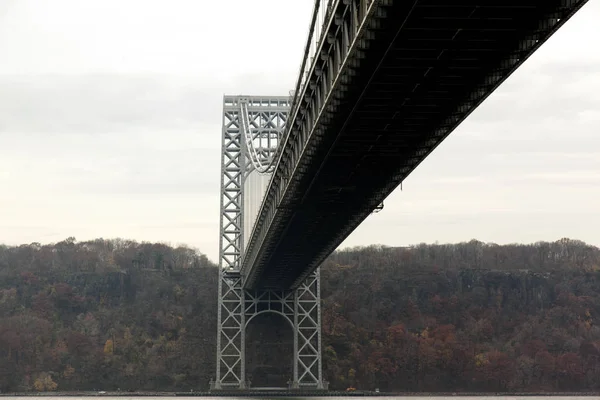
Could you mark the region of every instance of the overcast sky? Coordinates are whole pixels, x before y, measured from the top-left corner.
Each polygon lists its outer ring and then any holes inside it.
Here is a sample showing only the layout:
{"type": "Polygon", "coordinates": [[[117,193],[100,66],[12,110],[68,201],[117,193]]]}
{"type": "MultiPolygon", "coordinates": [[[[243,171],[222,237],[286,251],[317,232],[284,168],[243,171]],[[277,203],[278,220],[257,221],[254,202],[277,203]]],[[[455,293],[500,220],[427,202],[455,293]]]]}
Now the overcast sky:
{"type": "MultiPolygon", "coordinates": [[[[221,111],[223,94],[287,95],[295,83],[313,2],[306,0],[160,0],[0,0],[0,243],[56,242],[73,235],[79,240],[111,237],[190,244],[216,261],[218,257],[221,111]]],[[[592,0],[431,155],[386,201],[384,211],[372,216],[347,239],[343,246],[378,244],[407,245],[422,242],[458,242],[474,238],[491,243],[528,242],[572,237],[600,246],[600,52],[596,51],[600,37],[600,0],[592,0]]]]}

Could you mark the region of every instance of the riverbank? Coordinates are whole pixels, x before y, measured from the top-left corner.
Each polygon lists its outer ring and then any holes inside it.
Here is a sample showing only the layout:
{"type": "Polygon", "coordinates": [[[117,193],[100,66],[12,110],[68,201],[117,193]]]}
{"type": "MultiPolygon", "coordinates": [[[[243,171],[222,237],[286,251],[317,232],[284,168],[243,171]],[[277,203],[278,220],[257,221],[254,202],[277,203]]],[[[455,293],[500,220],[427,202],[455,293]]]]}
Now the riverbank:
{"type": "Polygon", "coordinates": [[[467,392],[463,393],[455,392],[391,392],[353,391],[294,390],[253,390],[223,390],[208,392],[122,392],[91,392],[87,391],[75,392],[32,392],[10,393],[0,393],[0,397],[32,397],[36,396],[45,397],[265,397],[380,397],[490,397],[494,396],[527,397],[549,397],[600,396],[600,392],[538,392],[516,393],[512,392],[502,393],[467,392]]]}

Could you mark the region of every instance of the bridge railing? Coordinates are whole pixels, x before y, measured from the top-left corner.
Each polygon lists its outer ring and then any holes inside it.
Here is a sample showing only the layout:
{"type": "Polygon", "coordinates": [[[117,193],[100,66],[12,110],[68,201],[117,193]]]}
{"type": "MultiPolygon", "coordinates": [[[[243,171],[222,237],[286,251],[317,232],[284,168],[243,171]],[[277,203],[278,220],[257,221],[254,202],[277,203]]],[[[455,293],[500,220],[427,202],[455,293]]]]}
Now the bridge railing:
{"type": "Polygon", "coordinates": [[[323,29],[325,23],[329,18],[334,6],[339,0],[315,0],[312,17],[310,23],[308,36],[300,69],[296,86],[292,93],[290,115],[294,115],[294,111],[298,106],[299,101],[302,97],[306,83],[308,79],[319,48],[322,41],[325,40],[325,29],[323,29]]]}
{"type": "MultiPolygon", "coordinates": [[[[269,172],[271,172],[271,165],[276,170],[279,165],[291,138],[291,132],[293,128],[293,120],[300,106],[318,55],[323,43],[326,39],[327,27],[332,16],[333,11],[342,0],[315,0],[307,39],[295,89],[290,94],[290,107],[286,124],[286,128],[282,140],[279,144],[269,167],[269,172]]],[[[260,232],[257,228],[257,224],[258,220],[255,219],[250,235],[255,241],[261,242],[264,238],[265,232],[260,232]],[[260,238],[255,237],[257,230],[260,238]]],[[[264,216],[263,213],[267,196],[265,196],[258,212],[258,217],[262,216],[271,219],[273,210],[269,210],[269,216],[264,216]]],[[[273,180],[277,178],[276,173],[273,173],[267,187],[266,194],[270,192],[273,184],[273,180]]],[[[247,249],[243,257],[242,264],[244,264],[247,257],[249,259],[247,249]]]]}
{"type": "MultiPolygon", "coordinates": [[[[320,45],[325,38],[324,34],[326,31],[323,27],[330,17],[335,5],[341,0],[315,0],[312,17],[310,22],[308,38],[306,43],[302,61],[298,76],[298,79],[294,90],[290,91],[290,106],[289,115],[293,115],[298,106],[303,95],[307,80],[309,79],[315,61],[316,53],[319,51],[320,45]]],[[[288,139],[292,124],[288,123],[280,145],[278,145],[270,161],[262,167],[256,168],[261,174],[272,173],[282,155],[288,139]]],[[[248,149],[252,155],[254,148],[250,145],[248,149]]],[[[245,129],[247,135],[251,135],[249,127],[245,129]]],[[[247,143],[251,143],[248,138],[246,138],[247,143]]],[[[243,104],[241,110],[244,115],[243,104]]]]}

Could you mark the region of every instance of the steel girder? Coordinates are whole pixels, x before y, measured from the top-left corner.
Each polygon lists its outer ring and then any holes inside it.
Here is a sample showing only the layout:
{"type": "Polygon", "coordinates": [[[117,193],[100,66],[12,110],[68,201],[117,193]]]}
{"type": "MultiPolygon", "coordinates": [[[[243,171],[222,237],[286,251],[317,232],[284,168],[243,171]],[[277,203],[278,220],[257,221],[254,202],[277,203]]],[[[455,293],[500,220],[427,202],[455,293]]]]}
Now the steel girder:
{"type": "Polygon", "coordinates": [[[315,268],[481,103],[555,32],[585,4],[588,0],[515,0],[499,1],[471,0],[333,0],[328,3],[326,16],[315,51],[306,61],[310,66],[303,73],[290,114],[289,131],[267,191],[242,263],[245,287],[295,288],[315,268]],[[311,237],[309,246],[301,241],[311,237]]]}
{"type": "MultiPolygon", "coordinates": [[[[320,142],[319,138],[327,132],[326,125],[332,118],[343,99],[343,94],[348,88],[350,80],[364,55],[365,50],[374,39],[371,30],[379,28],[379,21],[387,17],[384,9],[393,0],[329,0],[326,4],[323,24],[314,27],[315,41],[315,50],[306,54],[303,64],[306,70],[301,73],[290,113],[289,135],[284,139],[283,146],[279,153],[279,160],[270,183],[252,235],[240,267],[247,278],[244,283],[248,287],[256,286],[261,272],[266,267],[269,250],[265,244],[273,243],[272,227],[283,225],[299,202],[297,198],[289,198],[297,184],[297,176],[305,166],[298,162],[303,159],[305,165],[310,162],[316,153],[307,147],[308,142],[320,142]]],[[[307,268],[303,274],[292,284],[292,288],[298,287],[315,266],[307,268]]],[[[372,210],[380,205],[381,201],[373,205],[372,210]]]]}

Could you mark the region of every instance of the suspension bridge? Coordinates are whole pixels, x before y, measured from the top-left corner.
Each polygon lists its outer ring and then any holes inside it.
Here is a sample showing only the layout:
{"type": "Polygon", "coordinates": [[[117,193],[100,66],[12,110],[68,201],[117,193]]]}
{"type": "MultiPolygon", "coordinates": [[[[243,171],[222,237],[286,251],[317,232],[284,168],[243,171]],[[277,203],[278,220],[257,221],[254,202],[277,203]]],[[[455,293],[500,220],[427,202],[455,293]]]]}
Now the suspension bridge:
{"type": "Polygon", "coordinates": [[[216,378],[211,389],[249,388],[245,362],[245,334],[248,323],[256,316],[266,312],[279,314],[289,323],[294,335],[292,388],[322,389],[326,386],[322,375],[319,264],[372,212],[380,208],[385,198],[482,102],[588,1],[584,0],[316,0],[297,84],[289,97],[224,96],[223,113],[219,299],[216,378]]]}

